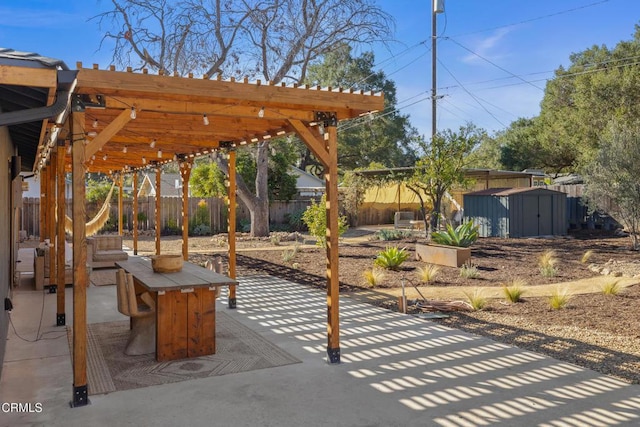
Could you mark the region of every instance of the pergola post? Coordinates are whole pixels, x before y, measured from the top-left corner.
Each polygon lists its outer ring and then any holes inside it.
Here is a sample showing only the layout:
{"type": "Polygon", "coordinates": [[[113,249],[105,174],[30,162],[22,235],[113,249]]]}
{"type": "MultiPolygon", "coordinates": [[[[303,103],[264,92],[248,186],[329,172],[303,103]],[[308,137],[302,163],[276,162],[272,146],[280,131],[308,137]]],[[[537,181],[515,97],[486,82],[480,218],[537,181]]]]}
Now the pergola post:
{"type": "Polygon", "coordinates": [[[339,320],[339,287],[338,264],[339,258],[338,245],[339,231],[338,220],[339,216],[338,207],[338,181],[337,128],[337,119],[333,114],[325,123],[325,139],[328,135],[327,148],[329,161],[325,168],[326,204],[327,228],[326,234],[327,286],[327,312],[328,322],[327,329],[328,339],[327,350],[329,363],[340,363],[339,320]]]}
{"type": "Polygon", "coordinates": [[[73,213],[73,345],[73,396],[71,404],[73,407],[84,406],[88,404],[87,368],[87,303],[86,299],[87,281],[86,258],[86,245],[85,176],[86,172],[84,139],[85,131],[84,126],[86,113],[73,111],[72,119],[71,135],[83,135],[79,139],[72,138],[72,163],[73,185],[72,209],[73,213]]]}
{"type": "Polygon", "coordinates": [[[49,261],[50,268],[49,281],[49,290],[51,293],[55,291],[55,287],[57,280],[57,268],[56,259],[57,249],[59,244],[56,240],[56,220],[55,216],[56,210],[56,186],[55,186],[57,178],[57,154],[56,150],[53,150],[50,159],[50,165],[48,169],[47,198],[47,236],[50,240],[49,261]]]}
{"type": "Polygon", "coordinates": [[[48,172],[48,166],[43,166],[40,172],[40,193],[39,216],[39,241],[44,242],[47,237],[47,208],[46,210],[47,202],[47,194],[48,172]]]}
{"type": "Polygon", "coordinates": [[[335,113],[325,112],[316,112],[316,122],[322,122],[325,132],[321,137],[298,120],[288,120],[292,127],[316,157],[324,166],[326,201],[326,212],[327,222],[326,239],[327,315],[327,350],[329,363],[340,363],[339,328],[339,284],[338,263],[339,259],[338,244],[339,233],[338,220],[338,183],[337,123],[337,117],[335,113]]]}
{"type": "Polygon", "coordinates": [[[118,176],[118,183],[117,183],[119,191],[118,192],[118,233],[121,237],[123,234],[123,197],[124,177],[122,173],[118,176]]]}
{"type": "Polygon", "coordinates": [[[188,261],[188,243],[189,221],[188,213],[189,191],[189,180],[192,167],[193,159],[189,158],[185,159],[183,158],[179,160],[179,167],[182,180],[182,252],[184,261],[188,261]]]}
{"type": "Polygon", "coordinates": [[[138,203],[137,172],[133,172],[132,178],[133,184],[133,205],[132,210],[133,220],[132,218],[133,224],[133,254],[137,256],[138,250],[137,251],[138,241],[138,203]]]}
{"type": "Polygon", "coordinates": [[[160,225],[161,217],[161,167],[158,163],[156,166],[156,184],[155,207],[155,243],[156,255],[160,255],[161,253],[160,237],[161,233],[161,223],[160,225]]]}
{"type": "Polygon", "coordinates": [[[65,307],[65,293],[66,253],[65,223],[66,211],[65,188],[65,141],[59,138],[57,141],[57,205],[57,242],[58,246],[57,257],[57,295],[56,326],[64,326],[66,322],[65,307]]]}
{"type": "MultiPolygon", "coordinates": [[[[228,254],[229,262],[229,269],[228,274],[232,279],[236,279],[236,206],[237,202],[236,197],[236,149],[230,148],[228,152],[228,179],[229,183],[228,192],[228,240],[229,250],[228,254]]],[[[236,298],[236,285],[229,285],[228,307],[235,310],[237,301],[236,298]]]]}

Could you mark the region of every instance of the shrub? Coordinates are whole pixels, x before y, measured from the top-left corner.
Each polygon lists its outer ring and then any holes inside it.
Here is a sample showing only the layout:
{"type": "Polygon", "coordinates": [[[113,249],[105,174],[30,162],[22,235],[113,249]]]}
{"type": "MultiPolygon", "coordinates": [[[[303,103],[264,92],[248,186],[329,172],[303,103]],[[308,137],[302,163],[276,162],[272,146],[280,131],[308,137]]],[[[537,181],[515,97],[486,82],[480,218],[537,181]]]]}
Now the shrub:
{"type": "Polygon", "coordinates": [[[412,237],[412,233],[407,230],[386,229],[382,229],[377,231],[374,237],[377,240],[386,241],[401,240],[407,238],[412,237]]]}
{"type": "Polygon", "coordinates": [[[197,226],[193,227],[192,233],[190,233],[194,236],[204,236],[211,235],[211,230],[209,226],[204,224],[198,224],[197,226]]]}
{"type": "Polygon", "coordinates": [[[525,292],[523,288],[526,286],[526,282],[520,279],[515,279],[509,284],[511,285],[504,286],[503,291],[507,300],[512,303],[516,303],[522,301],[522,296],[525,292]]]}
{"type": "Polygon", "coordinates": [[[478,311],[483,309],[487,303],[487,299],[484,297],[479,289],[475,289],[472,295],[465,292],[465,297],[466,296],[470,305],[474,311],[478,311]]]}
{"type": "Polygon", "coordinates": [[[288,224],[291,231],[306,231],[307,229],[306,225],[302,219],[304,214],[305,210],[298,210],[292,213],[285,213],[284,218],[285,222],[288,224]]]}
{"type": "Polygon", "coordinates": [[[400,266],[410,255],[408,251],[404,248],[400,249],[397,247],[387,247],[385,250],[378,253],[376,260],[374,262],[375,265],[385,269],[394,270],[398,270],[400,266]]]}
{"type": "Polygon", "coordinates": [[[620,293],[622,289],[619,284],[619,280],[612,280],[614,281],[609,281],[605,283],[601,286],[602,294],[607,295],[614,296],[619,294],[620,293]]]}
{"type": "MultiPolygon", "coordinates": [[[[316,238],[316,244],[322,247],[326,247],[326,231],[327,227],[326,208],[326,195],[322,195],[321,202],[317,203],[312,199],[311,204],[304,212],[302,218],[308,229],[310,234],[316,238]]],[[[346,217],[342,216],[339,216],[338,221],[338,235],[341,236],[348,228],[346,217]]]]}
{"type": "Polygon", "coordinates": [[[279,246],[281,241],[281,237],[280,236],[276,234],[272,234],[270,237],[270,243],[275,246],[279,246]]]}
{"type": "Polygon", "coordinates": [[[432,232],[431,238],[434,243],[452,246],[463,247],[467,247],[474,243],[478,238],[478,226],[474,226],[473,221],[468,222],[460,225],[454,229],[450,224],[447,224],[445,231],[432,232]]]}
{"type": "Polygon", "coordinates": [[[417,280],[423,283],[429,283],[434,281],[440,270],[440,267],[432,264],[428,264],[424,267],[419,267],[416,272],[417,280]]]}
{"type": "Polygon", "coordinates": [[[550,308],[556,310],[565,308],[571,298],[566,289],[562,290],[556,289],[549,298],[550,308]]]}
{"type": "Polygon", "coordinates": [[[293,247],[293,249],[283,251],[282,256],[283,262],[288,263],[292,261],[295,257],[297,255],[298,247],[297,245],[293,247]]]}
{"type": "Polygon", "coordinates": [[[375,287],[384,277],[384,272],[378,269],[373,269],[367,270],[363,272],[363,276],[367,284],[368,284],[372,287],[375,287]]]}
{"type": "Polygon", "coordinates": [[[587,263],[593,254],[593,250],[588,250],[582,255],[581,262],[582,264],[587,263]]]}
{"type": "Polygon", "coordinates": [[[480,277],[480,274],[476,265],[472,264],[469,260],[460,268],[459,276],[464,278],[471,279],[475,279],[480,277]]]}
{"type": "Polygon", "coordinates": [[[540,255],[538,265],[541,273],[543,277],[553,277],[557,274],[557,270],[555,266],[559,261],[554,250],[546,250],[540,255]]]}

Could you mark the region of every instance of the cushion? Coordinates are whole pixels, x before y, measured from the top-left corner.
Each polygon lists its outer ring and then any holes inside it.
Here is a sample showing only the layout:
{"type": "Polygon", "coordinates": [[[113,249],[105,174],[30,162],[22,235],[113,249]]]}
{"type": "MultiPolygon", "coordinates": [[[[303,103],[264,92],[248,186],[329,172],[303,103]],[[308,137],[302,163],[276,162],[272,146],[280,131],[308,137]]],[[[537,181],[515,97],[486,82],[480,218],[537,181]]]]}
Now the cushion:
{"type": "Polygon", "coordinates": [[[123,260],[128,260],[128,254],[121,250],[103,250],[93,254],[93,262],[113,262],[123,260]]]}

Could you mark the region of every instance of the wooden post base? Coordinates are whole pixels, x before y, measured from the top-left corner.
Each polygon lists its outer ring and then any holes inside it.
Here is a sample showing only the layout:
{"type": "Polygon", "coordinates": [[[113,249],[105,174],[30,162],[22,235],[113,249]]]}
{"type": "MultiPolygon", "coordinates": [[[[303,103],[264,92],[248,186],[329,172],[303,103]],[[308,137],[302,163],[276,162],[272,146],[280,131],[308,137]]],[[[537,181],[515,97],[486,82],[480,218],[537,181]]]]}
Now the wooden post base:
{"type": "Polygon", "coordinates": [[[340,348],[333,348],[327,347],[328,362],[331,364],[339,364],[340,362],[340,348]]]}

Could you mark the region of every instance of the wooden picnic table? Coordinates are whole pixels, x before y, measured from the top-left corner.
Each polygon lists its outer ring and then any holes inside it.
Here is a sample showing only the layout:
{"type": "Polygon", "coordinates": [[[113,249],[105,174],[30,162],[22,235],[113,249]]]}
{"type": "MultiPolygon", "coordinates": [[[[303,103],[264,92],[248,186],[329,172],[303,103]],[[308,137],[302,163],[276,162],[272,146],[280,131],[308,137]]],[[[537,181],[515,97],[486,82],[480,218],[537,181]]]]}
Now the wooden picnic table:
{"type": "Polygon", "coordinates": [[[202,356],[215,353],[215,317],[216,291],[218,287],[239,284],[236,280],[189,262],[184,262],[182,271],[170,273],[158,273],[153,271],[149,258],[132,256],[126,261],[115,262],[117,266],[132,274],[135,286],[150,292],[156,302],[156,360],[163,361],[202,356]]]}

